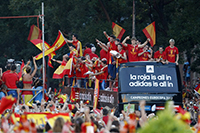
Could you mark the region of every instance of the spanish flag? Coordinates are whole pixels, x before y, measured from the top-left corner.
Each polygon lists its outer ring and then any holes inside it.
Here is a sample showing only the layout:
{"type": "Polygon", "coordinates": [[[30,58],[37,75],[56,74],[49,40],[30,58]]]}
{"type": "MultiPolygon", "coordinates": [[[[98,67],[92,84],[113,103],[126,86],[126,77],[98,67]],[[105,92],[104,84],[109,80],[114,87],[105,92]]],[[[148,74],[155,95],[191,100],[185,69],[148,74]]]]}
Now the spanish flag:
{"type": "Polygon", "coordinates": [[[155,25],[155,21],[149,25],[142,30],[146,37],[150,39],[150,42],[148,43],[150,43],[152,47],[156,44],[156,34],[155,25]]]}
{"type": "MultiPolygon", "coordinates": [[[[33,39],[35,40],[31,40],[31,41],[36,47],[42,51],[43,43],[41,39],[33,39]]],[[[48,65],[53,68],[51,61],[52,58],[56,55],[55,51],[53,52],[49,54],[48,53],[49,60],[48,61],[48,65]]],[[[50,48],[52,47],[46,42],[44,42],[44,49],[45,51],[49,49],[50,48]]]]}
{"type": "Polygon", "coordinates": [[[41,39],[42,35],[42,31],[37,27],[38,26],[32,25],[30,29],[30,30],[28,38],[29,41],[36,39],[41,39]]]}
{"type": "Polygon", "coordinates": [[[56,120],[56,119],[60,117],[64,119],[65,122],[70,122],[70,115],[67,113],[57,113],[59,114],[55,114],[47,115],[46,117],[50,126],[53,128],[54,124],[56,120]]]}
{"type": "Polygon", "coordinates": [[[30,120],[34,120],[36,123],[38,127],[40,124],[46,124],[46,122],[45,117],[49,115],[51,115],[51,113],[24,113],[27,115],[27,119],[30,120]]]}
{"type": "Polygon", "coordinates": [[[1,100],[0,109],[0,114],[4,114],[2,113],[7,109],[11,109],[14,103],[16,103],[16,98],[14,98],[10,95],[5,97],[4,96],[1,100]]]}
{"type": "Polygon", "coordinates": [[[72,68],[72,64],[73,60],[72,62],[73,58],[70,58],[66,64],[64,63],[61,64],[55,71],[53,75],[53,79],[62,79],[65,74],[69,74],[72,68]]]}
{"type": "Polygon", "coordinates": [[[198,84],[198,85],[195,89],[196,92],[200,94],[200,84],[198,84]]]}
{"type": "Polygon", "coordinates": [[[95,81],[94,97],[93,108],[93,110],[97,108],[98,101],[99,97],[99,81],[97,78],[95,81]]]}
{"type": "Polygon", "coordinates": [[[117,38],[121,40],[122,37],[125,32],[125,29],[124,29],[115,23],[113,21],[112,24],[113,33],[117,38]]]}
{"type": "MultiPolygon", "coordinates": [[[[58,36],[56,40],[52,46],[52,47],[45,51],[45,56],[48,55],[53,52],[59,49],[63,46],[64,46],[65,42],[66,43],[64,39],[64,37],[61,32],[60,30],[58,33],[58,36]]],[[[43,57],[43,53],[40,53],[40,54],[36,56],[36,60],[38,60],[42,58],[43,57]]]]}

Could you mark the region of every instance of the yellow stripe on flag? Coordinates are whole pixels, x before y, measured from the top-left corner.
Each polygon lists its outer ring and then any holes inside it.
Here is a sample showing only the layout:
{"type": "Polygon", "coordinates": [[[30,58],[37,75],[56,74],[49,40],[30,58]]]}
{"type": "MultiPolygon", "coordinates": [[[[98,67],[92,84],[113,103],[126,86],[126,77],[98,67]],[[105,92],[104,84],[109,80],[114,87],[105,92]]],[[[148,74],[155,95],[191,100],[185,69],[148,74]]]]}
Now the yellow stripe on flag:
{"type": "Polygon", "coordinates": [[[70,71],[70,70],[72,66],[71,63],[72,65],[72,58],[70,58],[66,64],[67,65],[62,65],[62,64],[56,69],[53,75],[53,79],[62,79],[65,74],[66,71],[70,71]]]}

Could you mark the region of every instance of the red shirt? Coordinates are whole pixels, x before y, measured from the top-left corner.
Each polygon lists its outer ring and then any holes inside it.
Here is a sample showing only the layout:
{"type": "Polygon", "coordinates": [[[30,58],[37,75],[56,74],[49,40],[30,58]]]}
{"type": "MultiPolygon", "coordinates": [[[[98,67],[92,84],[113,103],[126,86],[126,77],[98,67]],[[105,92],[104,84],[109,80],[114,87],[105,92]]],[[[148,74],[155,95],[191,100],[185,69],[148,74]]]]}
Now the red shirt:
{"type": "MultiPolygon", "coordinates": [[[[121,63],[126,63],[128,61],[121,58],[119,58],[118,61],[119,65],[121,63]]],[[[127,53],[123,50],[120,51],[122,52],[119,52],[123,57],[124,53],[127,53]]]]}
{"type": "Polygon", "coordinates": [[[75,41],[72,42],[72,43],[76,48],[77,50],[79,40],[75,41]]]}
{"type": "Polygon", "coordinates": [[[117,47],[114,40],[113,42],[110,41],[110,37],[109,36],[108,40],[110,43],[110,49],[113,50],[118,51],[117,47]]]}
{"type": "Polygon", "coordinates": [[[166,59],[170,62],[175,63],[176,59],[176,55],[179,54],[178,48],[174,46],[172,49],[169,45],[168,47],[166,47],[165,51],[166,55],[166,59]]]}
{"type": "Polygon", "coordinates": [[[103,81],[99,79],[105,79],[103,80],[107,79],[108,73],[108,67],[107,66],[105,67],[102,66],[95,69],[99,72],[103,71],[103,73],[99,75],[96,76],[96,78],[100,80],[101,83],[103,81]]]}
{"type": "Polygon", "coordinates": [[[7,73],[6,75],[5,73],[3,80],[8,88],[11,88],[16,89],[17,88],[16,83],[18,80],[19,82],[19,75],[18,77],[17,73],[7,73]]]}
{"type": "Polygon", "coordinates": [[[92,52],[90,48],[86,48],[84,51],[83,56],[85,56],[87,54],[91,54],[92,52]]]}
{"type": "Polygon", "coordinates": [[[89,56],[90,54],[90,59],[91,61],[93,57],[99,58],[98,55],[97,55],[94,53],[90,53],[89,56]]]}
{"type": "Polygon", "coordinates": [[[129,63],[130,62],[138,61],[138,49],[139,51],[138,45],[134,46],[130,44],[127,44],[128,54],[129,63]]]}
{"type": "MultiPolygon", "coordinates": [[[[149,56],[149,52],[145,52],[140,56],[139,57],[139,61],[148,61],[149,59],[148,54],[149,56]]],[[[138,53],[144,52],[143,51],[143,49],[141,49],[138,53]]]]}
{"type": "Polygon", "coordinates": [[[100,54],[100,59],[106,58],[108,60],[107,52],[103,49],[101,49],[100,54]]]}
{"type": "Polygon", "coordinates": [[[161,58],[165,60],[166,58],[166,54],[164,50],[161,54],[159,51],[156,51],[154,54],[154,58],[156,59],[160,59],[161,58]]]}

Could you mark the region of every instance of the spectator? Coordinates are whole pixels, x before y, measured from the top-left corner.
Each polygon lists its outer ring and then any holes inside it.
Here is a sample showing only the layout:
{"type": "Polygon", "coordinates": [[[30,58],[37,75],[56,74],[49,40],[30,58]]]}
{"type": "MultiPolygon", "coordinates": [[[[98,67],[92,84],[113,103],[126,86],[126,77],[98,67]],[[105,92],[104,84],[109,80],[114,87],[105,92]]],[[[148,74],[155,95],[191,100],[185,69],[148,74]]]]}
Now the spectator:
{"type": "Polygon", "coordinates": [[[3,97],[7,96],[7,86],[4,84],[3,84],[0,89],[0,101],[3,97]]]}
{"type": "MultiPolygon", "coordinates": [[[[28,62],[24,67],[22,70],[22,72],[24,72],[24,68],[25,70],[27,72],[22,74],[23,88],[24,89],[31,89],[32,87],[32,82],[33,82],[32,80],[34,76],[35,75],[37,70],[37,66],[35,60],[35,59],[33,56],[34,69],[32,73],[31,72],[31,67],[29,66],[30,62],[29,60],[28,62]]],[[[32,99],[33,95],[32,91],[22,91],[22,94],[21,95],[23,103],[27,104],[31,99],[32,99]]]]}
{"type": "MultiPolygon", "coordinates": [[[[17,65],[13,64],[11,66],[11,71],[8,73],[6,73],[2,80],[3,80],[3,81],[8,88],[11,89],[17,89],[17,86],[16,85],[19,81],[19,77],[17,73],[16,72],[16,66],[17,65]]],[[[18,92],[15,90],[9,90],[8,93],[8,95],[11,95],[16,98],[19,99],[18,96],[18,92]]]]}

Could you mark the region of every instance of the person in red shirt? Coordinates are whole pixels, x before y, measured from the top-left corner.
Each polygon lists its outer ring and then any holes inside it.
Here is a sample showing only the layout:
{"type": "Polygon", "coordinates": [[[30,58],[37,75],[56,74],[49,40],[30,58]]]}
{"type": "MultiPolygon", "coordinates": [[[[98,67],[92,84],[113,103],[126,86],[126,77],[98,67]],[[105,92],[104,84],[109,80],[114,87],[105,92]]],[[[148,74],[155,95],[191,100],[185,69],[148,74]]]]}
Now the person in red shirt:
{"type": "Polygon", "coordinates": [[[118,48],[119,52],[118,50],[119,54],[118,62],[119,66],[121,63],[127,63],[127,58],[125,50],[124,51],[121,43],[119,43],[117,44],[118,48]]]}
{"type": "Polygon", "coordinates": [[[138,53],[139,61],[149,61],[147,60],[151,59],[152,55],[152,50],[149,49],[148,45],[147,45],[142,49],[140,49],[138,53]]]}
{"type": "Polygon", "coordinates": [[[92,53],[91,48],[91,46],[88,42],[85,46],[85,49],[83,53],[84,58],[86,54],[91,54],[92,53]]]}
{"type": "Polygon", "coordinates": [[[110,35],[110,37],[106,32],[105,30],[103,33],[105,35],[109,42],[107,44],[109,49],[112,50],[118,51],[117,48],[115,41],[116,37],[114,35],[110,35]]]}
{"type": "Polygon", "coordinates": [[[92,59],[94,57],[99,58],[98,55],[95,54],[96,48],[97,47],[92,47],[91,49],[92,53],[88,54],[90,55],[90,59],[92,59]]]}
{"type": "Polygon", "coordinates": [[[80,56],[84,56],[82,55],[81,54],[82,51],[79,51],[83,49],[79,47],[81,47],[81,43],[78,39],[78,36],[75,34],[72,35],[72,40],[69,40],[65,38],[65,39],[68,43],[72,43],[74,45],[72,46],[76,46],[75,47],[78,52],[80,56]]]}
{"type": "Polygon", "coordinates": [[[108,70],[107,59],[105,58],[104,57],[101,61],[101,67],[99,71],[100,72],[95,72],[94,74],[90,74],[90,76],[96,76],[96,78],[100,80],[101,86],[100,84],[101,88],[101,89],[105,90],[105,82],[108,76],[108,70]]]}
{"type": "Polygon", "coordinates": [[[164,64],[165,64],[166,57],[166,53],[164,51],[163,46],[159,46],[159,50],[154,53],[154,57],[155,61],[160,62],[164,64]]]}
{"type": "MultiPolygon", "coordinates": [[[[17,85],[16,85],[19,81],[19,77],[17,73],[16,72],[16,66],[17,65],[13,64],[11,66],[11,71],[8,73],[4,75],[3,79],[2,79],[6,86],[10,89],[17,89],[17,85]]],[[[18,95],[19,96],[17,91],[15,90],[10,90],[9,92],[8,90],[8,95],[11,95],[16,98],[19,99],[18,95]]]]}
{"type": "Polygon", "coordinates": [[[131,44],[127,44],[126,41],[130,39],[130,36],[127,36],[123,41],[122,43],[126,50],[127,48],[128,52],[128,56],[129,62],[133,62],[138,61],[138,52],[139,48],[143,48],[150,40],[149,37],[143,44],[137,45],[137,39],[134,37],[131,38],[131,44]]]}
{"type": "Polygon", "coordinates": [[[174,46],[175,42],[175,40],[174,39],[170,39],[169,42],[170,45],[168,47],[167,46],[165,50],[166,56],[166,63],[171,62],[172,63],[176,63],[177,66],[178,64],[179,56],[179,52],[177,47],[174,46]]]}

